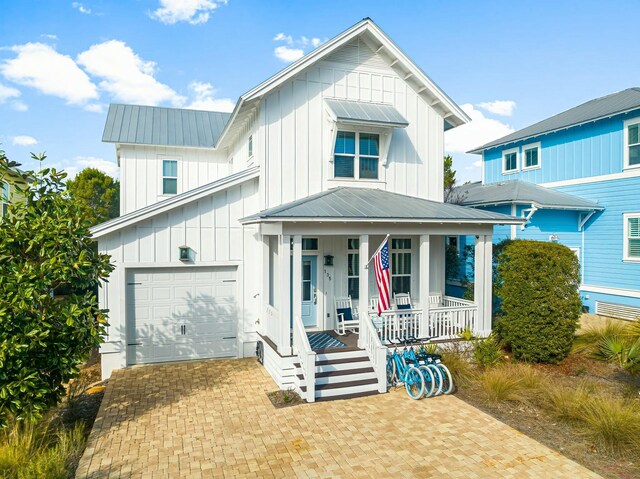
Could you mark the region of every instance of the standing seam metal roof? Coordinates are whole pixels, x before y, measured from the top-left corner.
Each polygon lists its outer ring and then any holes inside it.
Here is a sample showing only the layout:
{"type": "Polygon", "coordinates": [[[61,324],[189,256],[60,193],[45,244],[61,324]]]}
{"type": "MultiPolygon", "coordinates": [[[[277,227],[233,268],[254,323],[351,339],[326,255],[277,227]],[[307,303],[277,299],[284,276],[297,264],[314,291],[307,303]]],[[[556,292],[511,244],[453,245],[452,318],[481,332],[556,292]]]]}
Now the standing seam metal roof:
{"type": "Polygon", "coordinates": [[[344,187],[338,187],[252,215],[241,220],[246,223],[269,219],[278,220],[307,219],[356,220],[401,220],[454,221],[482,222],[499,224],[506,223],[521,223],[523,219],[500,214],[457,205],[438,202],[375,189],[344,187]]]}
{"type": "Polygon", "coordinates": [[[394,106],[386,104],[345,100],[329,99],[324,100],[339,121],[361,122],[372,123],[402,127],[408,126],[408,122],[394,106]]]}
{"type": "Polygon", "coordinates": [[[110,104],[102,140],[103,142],[169,146],[210,148],[214,147],[231,115],[230,113],[134,105],[110,104]]]}
{"type": "Polygon", "coordinates": [[[479,153],[490,148],[528,138],[534,137],[542,134],[576,125],[601,118],[607,117],[640,108],[640,88],[636,87],[594,99],[541,121],[470,151],[467,153],[479,153]]]}

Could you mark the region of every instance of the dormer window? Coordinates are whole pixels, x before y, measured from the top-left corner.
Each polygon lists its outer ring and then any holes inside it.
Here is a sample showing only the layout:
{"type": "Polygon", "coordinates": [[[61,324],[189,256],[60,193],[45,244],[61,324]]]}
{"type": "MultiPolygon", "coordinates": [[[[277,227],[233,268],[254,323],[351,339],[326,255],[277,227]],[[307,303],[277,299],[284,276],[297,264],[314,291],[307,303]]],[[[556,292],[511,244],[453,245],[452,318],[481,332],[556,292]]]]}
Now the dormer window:
{"type": "Polygon", "coordinates": [[[518,170],[518,149],[513,149],[511,150],[507,150],[502,153],[503,169],[503,173],[512,173],[518,170]]]}
{"type": "Polygon", "coordinates": [[[377,180],[379,176],[379,170],[380,150],[379,146],[380,138],[378,134],[361,132],[345,131],[338,131],[336,137],[336,141],[334,149],[334,178],[372,179],[377,180]]]}
{"type": "Polygon", "coordinates": [[[162,179],[162,195],[173,195],[177,194],[177,188],[178,164],[177,160],[162,160],[162,170],[163,174],[162,179]]]}

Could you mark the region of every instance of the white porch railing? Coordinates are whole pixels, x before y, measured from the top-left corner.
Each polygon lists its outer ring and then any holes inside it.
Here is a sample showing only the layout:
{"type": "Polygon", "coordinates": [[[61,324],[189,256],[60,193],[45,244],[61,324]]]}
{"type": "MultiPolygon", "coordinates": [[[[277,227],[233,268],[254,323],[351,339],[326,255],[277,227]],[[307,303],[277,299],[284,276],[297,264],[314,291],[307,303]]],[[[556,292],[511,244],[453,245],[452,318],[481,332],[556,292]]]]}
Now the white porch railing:
{"type": "Polygon", "coordinates": [[[300,317],[294,317],[293,324],[293,351],[298,357],[306,387],[306,391],[305,398],[307,402],[315,402],[315,380],[316,358],[316,354],[311,348],[304,325],[300,317]]]}
{"type": "Polygon", "coordinates": [[[475,303],[462,299],[444,296],[437,303],[430,297],[430,304],[428,318],[421,309],[401,310],[391,310],[383,312],[379,317],[375,313],[371,313],[372,322],[377,330],[381,343],[388,343],[397,338],[405,338],[409,337],[422,338],[453,339],[458,337],[467,329],[478,335],[478,308],[475,303]]]}
{"type": "Polygon", "coordinates": [[[373,323],[365,313],[361,313],[360,320],[359,337],[361,346],[365,349],[372,364],[377,377],[378,385],[378,391],[383,394],[387,389],[386,371],[387,349],[382,343],[373,323]]]}
{"type": "Polygon", "coordinates": [[[263,317],[261,321],[261,334],[269,338],[274,341],[276,341],[278,337],[280,314],[278,310],[274,307],[266,303],[263,308],[263,317]]]}

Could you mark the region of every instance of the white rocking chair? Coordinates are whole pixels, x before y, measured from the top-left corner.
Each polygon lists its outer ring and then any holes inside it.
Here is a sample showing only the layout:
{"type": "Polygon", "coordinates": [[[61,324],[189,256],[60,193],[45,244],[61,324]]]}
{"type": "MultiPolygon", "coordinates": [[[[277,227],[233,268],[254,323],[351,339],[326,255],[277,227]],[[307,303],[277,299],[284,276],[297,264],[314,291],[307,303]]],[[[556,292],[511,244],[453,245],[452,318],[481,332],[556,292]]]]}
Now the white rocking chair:
{"type": "Polygon", "coordinates": [[[345,335],[347,331],[358,332],[359,330],[359,322],[357,310],[353,307],[351,297],[349,296],[345,298],[335,298],[335,307],[337,327],[335,331],[338,335],[345,335]]]}
{"type": "Polygon", "coordinates": [[[397,310],[408,310],[412,309],[411,299],[409,293],[399,293],[394,295],[394,299],[395,305],[397,310]]]}

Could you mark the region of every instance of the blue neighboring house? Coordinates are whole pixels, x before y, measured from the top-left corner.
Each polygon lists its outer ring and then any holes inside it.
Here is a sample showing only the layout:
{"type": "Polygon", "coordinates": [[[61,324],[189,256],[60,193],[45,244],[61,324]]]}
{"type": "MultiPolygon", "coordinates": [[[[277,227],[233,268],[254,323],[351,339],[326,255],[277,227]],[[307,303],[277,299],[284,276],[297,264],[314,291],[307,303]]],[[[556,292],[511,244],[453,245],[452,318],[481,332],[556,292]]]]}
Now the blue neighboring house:
{"type": "MultiPolygon", "coordinates": [[[[461,204],[523,217],[528,220],[525,226],[506,226],[494,228],[494,243],[510,238],[559,242],[571,248],[579,258],[581,266],[581,295],[586,312],[633,320],[640,315],[640,88],[632,88],[595,99],[558,114],[471,151],[482,156],[482,181],[460,187],[461,204]]],[[[452,239],[464,245],[466,238],[452,239]]]]}

